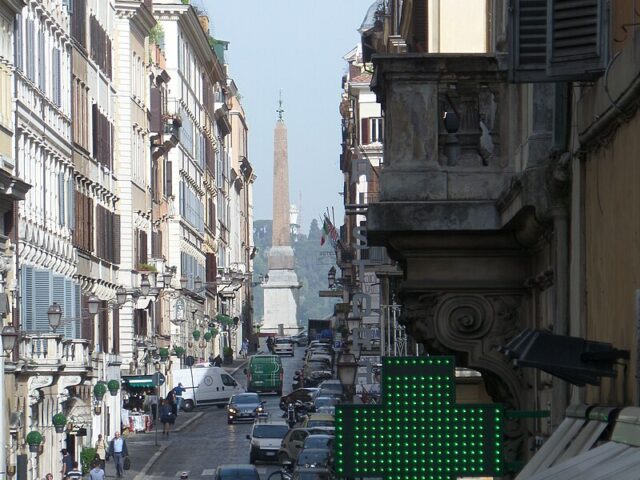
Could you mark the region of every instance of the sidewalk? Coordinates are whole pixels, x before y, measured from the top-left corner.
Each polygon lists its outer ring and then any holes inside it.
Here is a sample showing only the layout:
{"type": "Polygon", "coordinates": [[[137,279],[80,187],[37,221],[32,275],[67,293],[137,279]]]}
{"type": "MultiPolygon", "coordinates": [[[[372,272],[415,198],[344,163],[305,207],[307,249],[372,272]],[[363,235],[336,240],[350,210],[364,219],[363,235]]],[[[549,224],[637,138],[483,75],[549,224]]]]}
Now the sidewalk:
{"type": "MultiPolygon", "coordinates": [[[[158,421],[158,446],[156,446],[155,435],[155,431],[148,433],[140,433],[130,434],[126,436],[127,445],[131,462],[131,469],[125,473],[125,478],[135,480],[143,480],[146,476],[149,470],[166,449],[170,447],[173,441],[180,438],[180,432],[199,419],[206,412],[199,412],[197,411],[189,413],[181,411],[177,418],[168,440],[162,436],[162,424],[158,421]]],[[[230,375],[234,374],[245,366],[249,359],[235,359],[231,365],[223,365],[223,367],[230,375]]],[[[111,478],[115,478],[115,467],[112,459],[106,464],[107,477],[111,478]]]]}

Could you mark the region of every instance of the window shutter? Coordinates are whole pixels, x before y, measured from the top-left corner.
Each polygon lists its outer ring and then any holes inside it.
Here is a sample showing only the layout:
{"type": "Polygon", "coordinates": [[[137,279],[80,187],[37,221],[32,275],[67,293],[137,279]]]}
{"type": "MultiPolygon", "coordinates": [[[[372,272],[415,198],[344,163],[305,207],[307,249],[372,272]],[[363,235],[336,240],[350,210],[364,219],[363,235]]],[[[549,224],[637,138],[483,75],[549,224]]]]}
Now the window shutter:
{"type": "Polygon", "coordinates": [[[22,317],[23,329],[29,330],[33,330],[34,316],[34,270],[32,266],[24,265],[20,268],[21,276],[21,281],[22,317]]]}
{"type": "Polygon", "coordinates": [[[106,301],[102,301],[100,307],[103,310],[98,314],[99,320],[99,327],[100,337],[99,342],[101,352],[108,352],[109,346],[109,327],[108,323],[109,319],[109,313],[108,306],[106,301]]]}
{"type": "Polygon", "coordinates": [[[58,214],[59,216],[59,226],[65,226],[66,215],[65,202],[65,180],[63,172],[58,172],[58,188],[59,210],[58,214]]]}
{"type": "Polygon", "coordinates": [[[605,14],[604,0],[552,0],[549,19],[547,54],[549,59],[548,70],[549,76],[556,78],[561,77],[576,81],[591,79],[605,69],[605,49],[607,33],[605,14]]]}
{"type": "Polygon", "coordinates": [[[412,26],[413,35],[410,42],[413,47],[413,51],[422,52],[427,52],[428,48],[427,33],[428,29],[427,18],[427,0],[414,0],[413,4],[412,21],[413,25],[412,26]]]}
{"type": "Polygon", "coordinates": [[[17,14],[15,18],[15,60],[17,69],[22,70],[24,69],[23,60],[23,19],[21,14],[17,14]]]}
{"type": "Polygon", "coordinates": [[[150,116],[151,116],[149,124],[150,131],[154,133],[162,133],[162,98],[161,89],[157,87],[151,87],[150,92],[150,116]]]}
{"type": "Polygon", "coordinates": [[[119,264],[121,260],[120,253],[121,249],[120,238],[121,233],[120,220],[120,215],[114,215],[113,228],[113,235],[114,261],[115,264],[119,264]]]}
{"type": "MultiPolygon", "coordinates": [[[[31,326],[33,330],[50,332],[50,329],[47,312],[51,303],[51,272],[47,270],[34,269],[34,320],[31,326]]],[[[63,318],[69,315],[63,311],[63,312],[63,318]]],[[[58,304],[63,308],[65,304],[58,304]]]]}
{"type": "Polygon", "coordinates": [[[139,231],[139,263],[148,263],[147,246],[147,233],[144,231],[139,231]]]}
{"type": "Polygon", "coordinates": [[[115,308],[112,312],[112,323],[113,343],[113,347],[112,352],[116,354],[120,351],[119,347],[120,337],[119,311],[119,310],[115,308]]]}
{"type": "Polygon", "coordinates": [[[362,145],[366,145],[370,143],[369,121],[369,118],[362,118],[361,121],[361,143],[362,145]]]}
{"type": "MultiPolygon", "coordinates": [[[[46,93],[46,66],[45,43],[45,39],[43,30],[38,30],[37,34],[38,38],[38,86],[42,92],[46,93]]],[[[53,60],[53,51],[51,57],[53,60]]]]}
{"type": "Polygon", "coordinates": [[[510,14],[509,30],[510,42],[510,80],[516,82],[529,82],[548,81],[546,69],[547,41],[547,0],[513,0],[512,6],[509,10],[510,14]]]}
{"type": "Polygon", "coordinates": [[[172,162],[170,161],[166,161],[165,165],[165,169],[164,173],[165,177],[166,187],[165,196],[169,197],[173,195],[172,179],[172,162]]]}

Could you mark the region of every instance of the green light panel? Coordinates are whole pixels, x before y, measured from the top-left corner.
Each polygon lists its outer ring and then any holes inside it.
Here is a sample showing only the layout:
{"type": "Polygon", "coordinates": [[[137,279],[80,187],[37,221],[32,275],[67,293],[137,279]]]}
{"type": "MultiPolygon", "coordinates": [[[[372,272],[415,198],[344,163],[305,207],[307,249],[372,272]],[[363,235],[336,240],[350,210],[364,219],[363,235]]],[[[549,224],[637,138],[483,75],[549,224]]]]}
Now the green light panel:
{"type": "Polygon", "coordinates": [[[449,480],[464,476],[501,476],[503,472],[502,441],[504,413],[500,405],[455,404],[455,365],[453,357],[433,357],[384,357],[382,369],[382,405],[336,405],[336,451],[335,462],[336,472],[339,477],[383,477],[389,480],[449,480]]]}

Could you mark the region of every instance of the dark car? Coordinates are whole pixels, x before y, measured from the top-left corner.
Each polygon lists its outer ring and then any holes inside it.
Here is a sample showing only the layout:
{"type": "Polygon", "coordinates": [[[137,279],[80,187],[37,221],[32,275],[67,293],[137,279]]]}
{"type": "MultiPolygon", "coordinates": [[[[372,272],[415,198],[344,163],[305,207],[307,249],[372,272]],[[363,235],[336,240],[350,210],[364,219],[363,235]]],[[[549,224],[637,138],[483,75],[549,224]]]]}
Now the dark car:
{"type": "Polygon", "coordinates": [[[331,380],[326,380],[319,384],[320,393],[319,396],[330,396],[339,397],[344,395],[343,387],[339,380],[333,379],[329,379],[331,380]]]}
{"type": "Polygon", "coordinates": [[[286,395],[282,396],[280,400],[280,410],[286,411],[287,407],[289,403],[294,403],[298,401],[312,405],[319,390],[318,388],[299,388],[286,395]]]}
{"type": "Polygon", "coordinates": [[[319,448],[308,449],[304,448],[299,454],[295,464],[294,471],[301,469],[318,469],[322,471],[325,471],[329,469],[332,461],[332,450],[328,448],[319,448]]]}
{"type": "Polygon", "coordinates": [[[333,449],[334,437],[333,435],[325,434],[311,434],[306,437],[303,444],[303,451],[306,449],[333,449]]]}
{"type": "Polygon", "coordinates": [[[260,480],[260,477],[255,466],[247,464],[228,464],[218,466],[215,472],[214,480],[260,480]]]}
{"type": "Polygon", "coordinates": [[[329,370],[320,370],[316,371],[312,371],[309,375],[304,378],[304,386],[308,388],[309,387],[316,387],[325,380],[333,378],[333,373],[329,370]]]}
{"type": "Polygon", "coordinates": [[[229,424],[231,424],[237,420],[252,420],[265,413],[264,404],[257,393],[243,393],[234,395],[231,397],[227,406],[227,419],[229,424]]]}

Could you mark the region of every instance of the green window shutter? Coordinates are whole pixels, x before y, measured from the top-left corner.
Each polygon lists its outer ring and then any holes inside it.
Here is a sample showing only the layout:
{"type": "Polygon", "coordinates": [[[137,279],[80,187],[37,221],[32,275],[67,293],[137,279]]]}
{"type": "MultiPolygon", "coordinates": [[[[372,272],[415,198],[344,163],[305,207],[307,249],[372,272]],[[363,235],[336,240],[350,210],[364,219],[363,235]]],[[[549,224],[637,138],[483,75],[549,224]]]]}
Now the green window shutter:
{"type": "Polygon", "coordinates": [[[576,81],[592,79],[603,72],[606,66],[607,38],[607,25],[604,0],[550,0],[547,52],[548,60],[548,75],[556,79],[563,78],[576,81]]]}

